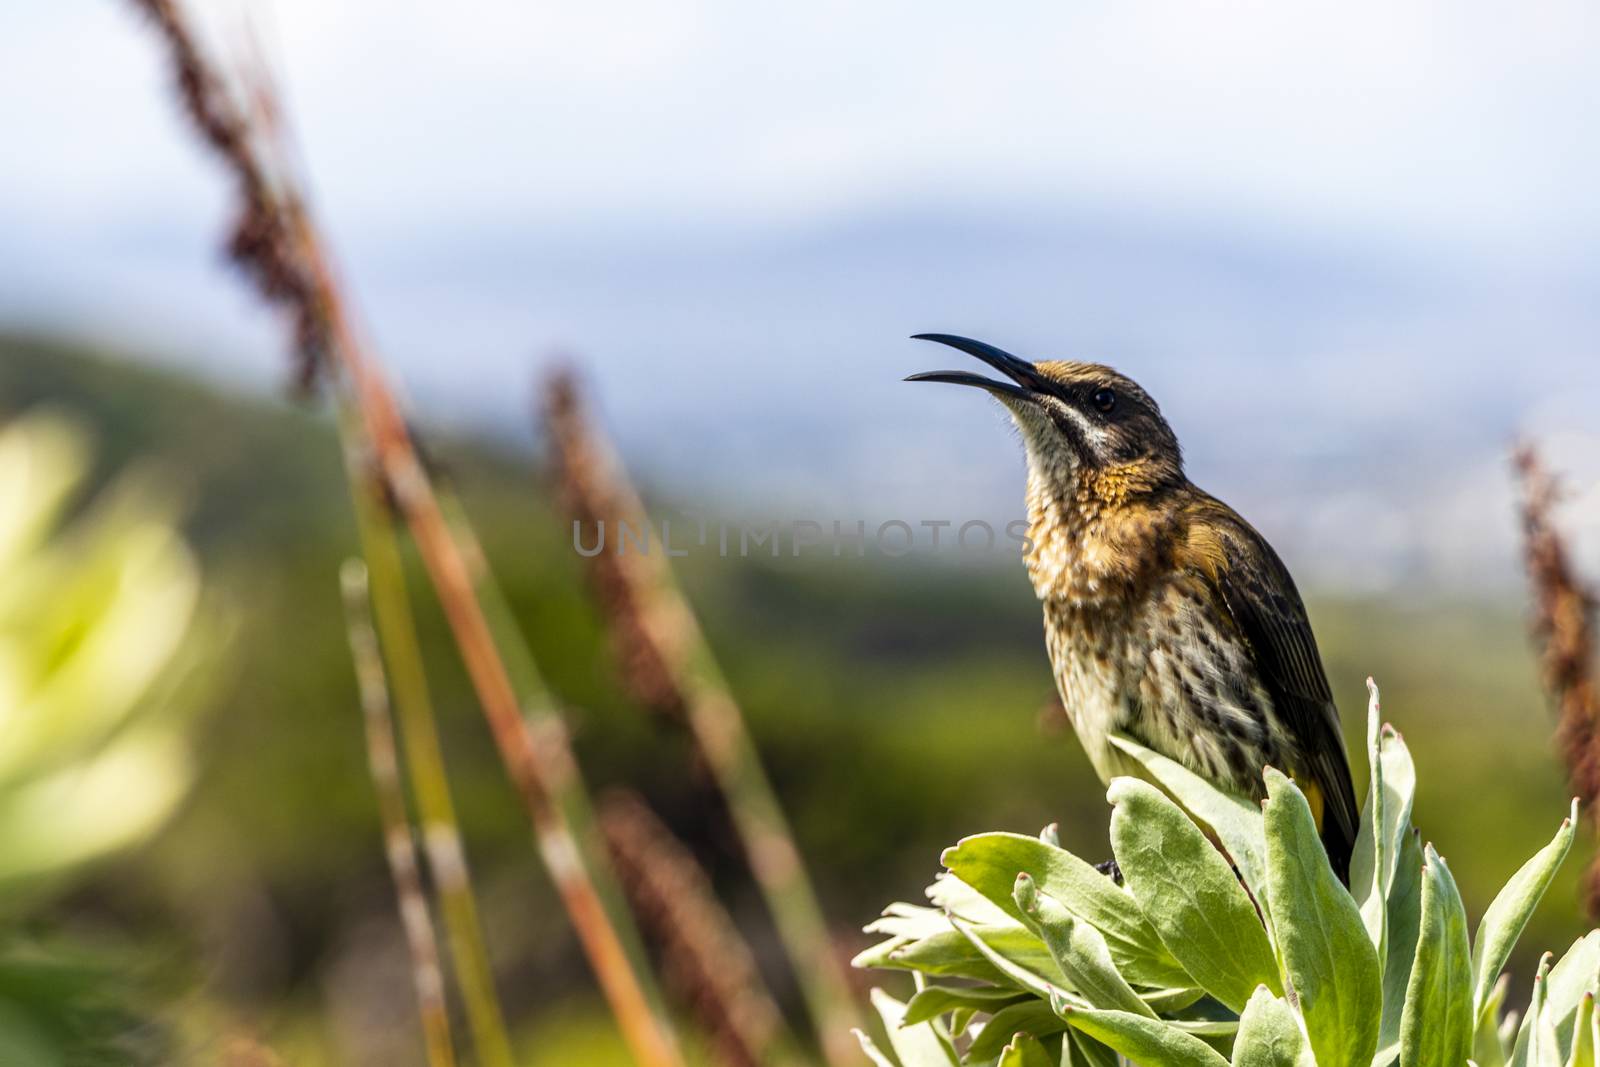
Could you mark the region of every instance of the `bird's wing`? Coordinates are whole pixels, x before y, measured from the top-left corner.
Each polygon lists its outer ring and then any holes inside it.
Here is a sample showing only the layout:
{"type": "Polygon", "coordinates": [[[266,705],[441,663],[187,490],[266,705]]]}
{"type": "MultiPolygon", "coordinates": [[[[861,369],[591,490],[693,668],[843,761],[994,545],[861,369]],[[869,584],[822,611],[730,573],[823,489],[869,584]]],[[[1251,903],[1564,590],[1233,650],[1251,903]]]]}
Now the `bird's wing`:
{"type": "Polygon", "coordinates": [[[1344,877],[1357,832],[1359,816],[1340,720],[1302,600],[1285,565],[1264,538],[1232,509],[1208,496],[1199,503],[1201,521],[1190,524],[1189,562],[1215,589],[1250,648],[1251,657],[1277,712],[1298,744],[1301,765],[1291,769],[1318,812],[1323,839],[1335,869],[1344,877]]]}

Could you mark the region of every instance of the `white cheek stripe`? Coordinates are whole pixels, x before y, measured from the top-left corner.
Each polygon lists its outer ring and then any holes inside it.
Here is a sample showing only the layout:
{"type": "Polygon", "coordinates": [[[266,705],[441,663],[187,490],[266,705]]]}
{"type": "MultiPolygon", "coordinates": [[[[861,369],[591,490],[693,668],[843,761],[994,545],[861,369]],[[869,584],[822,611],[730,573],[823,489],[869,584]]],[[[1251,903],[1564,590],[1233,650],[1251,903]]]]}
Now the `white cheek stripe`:
{"type": "MultiPolygon", "coordinates": [[[[1012,416],[1022,436],[1031,474],[1048,482],[1058,480],[1070,474],[1077,465],[1078,457],[1075,451],[1050,419],[1030,411],[1019,413],[1013,409],[1012,416]]],[[[1074,416],[1080,425],[1082,420],[1074,416]]]]}

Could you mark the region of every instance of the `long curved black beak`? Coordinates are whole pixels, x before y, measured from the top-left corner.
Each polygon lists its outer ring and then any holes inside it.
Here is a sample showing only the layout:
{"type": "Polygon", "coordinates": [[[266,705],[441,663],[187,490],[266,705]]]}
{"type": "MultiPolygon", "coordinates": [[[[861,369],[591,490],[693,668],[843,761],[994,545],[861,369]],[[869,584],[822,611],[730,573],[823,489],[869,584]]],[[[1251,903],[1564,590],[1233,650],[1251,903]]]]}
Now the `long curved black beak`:
{"type": "Polygon", "coordinates": [[[1048,380],[1038,373],[1033,365],[989,344],[960,336],[936,333],[913,335],[912,339],[932,341],[952,347],[971,355],[1005,375],[1011,382],[1000,382],[967,371],[934,371],[909,375],[905,381],[927,381],[979,387],[997,395],[1029,400],[1048,389],[1048,380]]]}

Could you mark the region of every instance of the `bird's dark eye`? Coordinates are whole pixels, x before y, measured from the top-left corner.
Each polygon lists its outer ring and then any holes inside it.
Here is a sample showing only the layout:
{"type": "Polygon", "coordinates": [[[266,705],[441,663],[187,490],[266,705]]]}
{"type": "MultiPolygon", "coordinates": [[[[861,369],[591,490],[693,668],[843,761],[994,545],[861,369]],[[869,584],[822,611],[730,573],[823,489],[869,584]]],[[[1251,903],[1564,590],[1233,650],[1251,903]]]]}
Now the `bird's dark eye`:
{"type": "Polygon", "coordinates": [[[1115,391],[1109,388],[1099,388],[1091,397],[1092,402],[1097,409],[1103,413],[1109,413],[1116,407],[1117,397],[1115,391]]]}

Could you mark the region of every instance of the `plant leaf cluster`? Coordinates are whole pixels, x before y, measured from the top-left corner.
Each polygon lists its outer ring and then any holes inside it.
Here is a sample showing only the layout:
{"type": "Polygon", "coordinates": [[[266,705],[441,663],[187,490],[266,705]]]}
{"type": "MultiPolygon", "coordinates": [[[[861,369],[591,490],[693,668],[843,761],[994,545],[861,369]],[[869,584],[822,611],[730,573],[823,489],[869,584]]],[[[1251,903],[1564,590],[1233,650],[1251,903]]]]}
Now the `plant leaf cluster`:
{"type": "Polygon", "coordinates": [[[1599,1067],[1600,1023],[1593,1006],[1600,976],[1600,929],[1577,941],[1558,962],[1545,955],[1525,1011],[1503,1015],[1506,960],[1572,844],[1577,805],[1550,842],[1512,876],[1472,930],[1448,864],[1410,823],[1417,774],[1400,733],[1379,721],[1375,687],[1368,720],[1369,787],[1347,888],[1332,871],[1306,797],[1289,777],[1267,767],[1262,805],[1223,793],[1177,763],[1122,737],[1116,741],[1145,774],[1111,781],[1111,848],[1124,879],[1121,885],[1057,844],[1051,828],[1038,838],[995,832],[967,838],[943,853],[944,871],[927,892],[930,905],[893,904],[867,929],[884,939],[857,957],[856,966],[912,972],[917,990],[905,1003],[877,990],[873,997],[887,1034],[887,1048],[860,1034],[868,1059],[882,1067],[1137,1065],[1191,1067],[1599,1067]]]}

